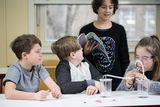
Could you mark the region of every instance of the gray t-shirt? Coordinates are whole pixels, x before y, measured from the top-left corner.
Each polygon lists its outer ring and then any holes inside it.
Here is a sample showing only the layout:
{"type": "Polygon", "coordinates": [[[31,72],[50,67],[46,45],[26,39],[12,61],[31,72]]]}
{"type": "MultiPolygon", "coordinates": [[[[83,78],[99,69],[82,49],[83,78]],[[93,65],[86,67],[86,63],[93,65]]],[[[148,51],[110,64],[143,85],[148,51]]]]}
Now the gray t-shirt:
{"type": "Polygon", "coordinates": [[[16,90],[18,90],[28,92],[36,92],[38,91],[39,83],[39,77],[43,82],[49,75],[49,73],[47,71],[41,64],[36,66],[33,66],[30,72],[29,72],[22,68],[22,67],[19,62],[18,60],[17,62],[15,62],[9,67],[3,82],[4,87],[6,85],[4,84],[8,81],[10,81],[16,84],[16,90]]]}

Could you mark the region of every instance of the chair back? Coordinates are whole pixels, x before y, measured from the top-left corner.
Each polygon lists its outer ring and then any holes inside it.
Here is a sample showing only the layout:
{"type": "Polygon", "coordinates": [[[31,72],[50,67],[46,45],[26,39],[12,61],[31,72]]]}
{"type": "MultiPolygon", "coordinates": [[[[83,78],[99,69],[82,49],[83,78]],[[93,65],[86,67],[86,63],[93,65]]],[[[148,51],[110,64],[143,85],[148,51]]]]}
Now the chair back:
{"type": "Polygon", "coordinates": [[[57,66],[59,62],[59,60],[44,60],[43,62],[42,60],[42,65],[45,66],[57,66]]]}
{"type": "MultiPolygon", "coordinates": [[[[42,65],[43,65],[50,75],[50,77],[54,80],[55,84],[57,82],[56,79],[55,74],[56,66],[58,65],[59,61],[60,60],[44,60],[43,62],[42,60],[42,65]]],[[[39,88],[39,90],[48,90],[48,88],[44,83],[44,81],[43,83],[41,79],[40,81],[39,88]]]]}

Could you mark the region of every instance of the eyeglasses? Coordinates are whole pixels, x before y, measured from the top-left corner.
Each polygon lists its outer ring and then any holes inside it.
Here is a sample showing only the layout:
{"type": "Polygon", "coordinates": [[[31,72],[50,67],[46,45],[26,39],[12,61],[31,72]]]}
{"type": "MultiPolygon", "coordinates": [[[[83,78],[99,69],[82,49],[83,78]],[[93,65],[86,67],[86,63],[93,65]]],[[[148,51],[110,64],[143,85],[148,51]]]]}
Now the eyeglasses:
{"type": "Polygon", "coordinates": [[[136,56],[136,60],[140,60],[141,59],[143,61],[147,61],[153,58],[155,56],[149,56],[151,57],[146,56],[142,56],[142,57],[136,55],[135,58],[136,56]]]}

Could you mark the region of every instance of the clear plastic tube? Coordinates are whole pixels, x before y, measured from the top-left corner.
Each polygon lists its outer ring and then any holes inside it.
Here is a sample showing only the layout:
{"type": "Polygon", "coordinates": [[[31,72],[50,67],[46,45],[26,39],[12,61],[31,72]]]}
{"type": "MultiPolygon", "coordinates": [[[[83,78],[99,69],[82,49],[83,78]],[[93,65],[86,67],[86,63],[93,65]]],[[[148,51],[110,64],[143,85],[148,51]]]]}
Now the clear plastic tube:
{"type": "Polygon", "coordinates": [[[135,77],[122,77],[113,75],[107,74],[108,75],[103,75],[103,78],[111,77],[121,79],[133,79],[135,77]]]}

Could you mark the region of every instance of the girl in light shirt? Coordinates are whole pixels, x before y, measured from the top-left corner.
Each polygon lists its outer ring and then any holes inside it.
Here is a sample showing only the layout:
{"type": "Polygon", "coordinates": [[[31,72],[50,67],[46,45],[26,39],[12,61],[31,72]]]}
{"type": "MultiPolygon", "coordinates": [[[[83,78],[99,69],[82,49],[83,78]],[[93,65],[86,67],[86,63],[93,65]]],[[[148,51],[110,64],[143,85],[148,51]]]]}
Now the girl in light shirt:
{"type": "MultiPolygon", "coordinates": [[[[140,60],[142,63],[144,67],[144,79],[149,79],[149,91],[153,93],[160,93],[160,43],[159,38],[155,35],[151,35],[153,36],[147,37],[142,38],[136,46],[135,49],[135,56],[136,60],[140,60]]],[[[137,79],[139,79],[139,77],[143,77],[143,73],[142,65],[138,62],[136,63],[139,68],[139,72],[135,72],[133,69],[135,66],[135,61],[134,61],[130,63],[130,64],[126,70],[125,77],[136,77],[132,79],[122,80],[120,85],[118,86],[117,91],[122,91],[127,90],[125,91],[134,90],[132,89],[136,90],[137,88],[137,79]]]]}

